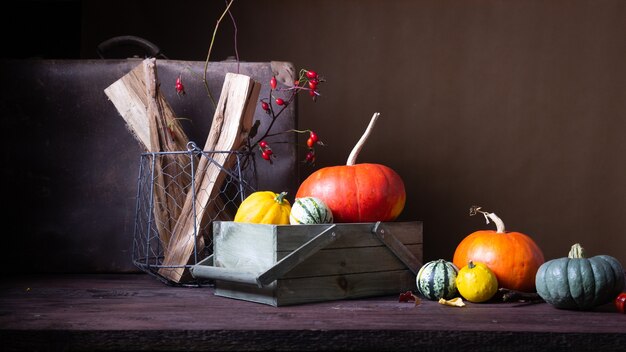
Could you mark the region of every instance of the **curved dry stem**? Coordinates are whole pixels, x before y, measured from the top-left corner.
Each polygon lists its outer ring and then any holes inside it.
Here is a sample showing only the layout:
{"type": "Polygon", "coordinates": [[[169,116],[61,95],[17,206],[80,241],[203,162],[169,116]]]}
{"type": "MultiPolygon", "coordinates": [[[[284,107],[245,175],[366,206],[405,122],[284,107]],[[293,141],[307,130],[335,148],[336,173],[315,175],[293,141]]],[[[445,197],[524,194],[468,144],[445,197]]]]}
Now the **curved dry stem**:
{"type": "Polygon", "coordinates": [[[374,113],[366,130],[352,150],[345,165],[355,165],[357,157],[366,141],[371,133],[375,124],[377,120],[381,113],[374,113]]]}
{"type": "Polygon", "coordinates": [[[490,220],[491,219],[494,223],[495,224],[497,229],[496,230],[497,233],[505,233],[505,226],[503,221],[494,213],[490,213],[480,210],[482,208],[479,206],[472,206],[470,209],[470,216],[473,216],[477,214],[477,213],[481,213],[485,218],[486,219],[486,223],[489,224],[490,220]]]}
{"type": "Polygon", "coordinates": [[[218,29],[221,22],[227,13],[231,13],[229,11],[230,7],[235,0],[230,0],[227,5],[226,8],[217,21],[213,33],[208,52],[207,57],[205,61],[203,82],[208,95],[212,102],[215,108],[216,107],[216,103],[211,93],[208,85],[207,76],[208,66],[213,46],[218,29]]]}

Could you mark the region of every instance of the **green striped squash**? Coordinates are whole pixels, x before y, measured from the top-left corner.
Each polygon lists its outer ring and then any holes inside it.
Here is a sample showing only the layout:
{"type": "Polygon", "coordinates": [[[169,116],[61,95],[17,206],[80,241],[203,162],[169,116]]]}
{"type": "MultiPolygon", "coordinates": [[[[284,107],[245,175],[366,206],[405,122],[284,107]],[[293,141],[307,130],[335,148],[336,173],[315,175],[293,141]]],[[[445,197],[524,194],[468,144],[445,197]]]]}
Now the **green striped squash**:
{"type": "Polygon", "coordinates": [[[314,197],[304,197],[300,198],[296,198],[292,207],[290,214],[290,224],[294,225],[301,224],[316,224],[333,223],[333,217],[332,212],[330,209],[321,199],[314,197]]]}
{"type": "Polygon", "coordinates": [[[456,278],[458,273],[458,269],[454,264],[443,259],[438,259],[427,263],[422,266],[419,271],[416,278],[416,283],[419,293],[428,299],[433,300],[439,300],[440,298],[451,299],[457,296],[456,278]]]}

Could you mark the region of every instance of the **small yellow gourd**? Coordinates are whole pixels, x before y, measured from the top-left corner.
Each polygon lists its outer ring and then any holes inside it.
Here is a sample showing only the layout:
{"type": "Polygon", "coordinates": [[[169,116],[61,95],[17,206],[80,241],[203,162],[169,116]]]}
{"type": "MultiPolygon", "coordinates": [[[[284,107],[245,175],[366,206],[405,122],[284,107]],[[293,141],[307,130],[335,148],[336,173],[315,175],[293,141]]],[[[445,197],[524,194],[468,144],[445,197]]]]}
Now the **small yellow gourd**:
{"type": "Polygon", "coordinates": [[[492,270],[488,266],[483,263],[478,262],[474,263],[471,259],[468,264],[458,271],[456,281],[457,289],[462,296],[467,300],[475,303],[484,302],[492,298],[496,293],[498,289],[498,282],[496,277],[492,270]]]}
{"type": "Polygon", "coordinates": [[[291,209],[291,205],[285,197],[287,192],[277,194],[271,191],[257,191],[248,196],[240,205],[235,216],[234,222],[256,223],[263,224],[290,224],[289,217],[291,209]]]}

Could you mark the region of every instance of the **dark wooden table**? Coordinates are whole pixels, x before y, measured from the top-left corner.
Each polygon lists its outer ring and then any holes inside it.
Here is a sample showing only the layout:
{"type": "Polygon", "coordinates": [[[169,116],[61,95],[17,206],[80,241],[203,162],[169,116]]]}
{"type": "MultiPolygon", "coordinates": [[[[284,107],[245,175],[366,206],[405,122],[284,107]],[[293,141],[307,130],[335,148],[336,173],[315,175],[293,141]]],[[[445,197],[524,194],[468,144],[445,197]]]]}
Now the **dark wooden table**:
{"type": "Polygon", "coordinates": [[[139,350],[237,350],[260,351],[362,350],[383,351],[474,351],[626,351],[626,314],[619,314],[612,305],[605,305],[593,311],[583,312],[558,310],[544,303],[527,304],[511,303],[468,304],[462,308],[444,306],[424,299],[420,305],[398,302],[398,296],[328,302],[278,308],[259,304],[214,296],[212,288],[170,287],[145,274],[121,274],[117,275],[62,275],[5,277],[0,284],[0,347],[2,351],[23,350],[82,350],[87,351],[110,350],[130,351],[139,350]]]}

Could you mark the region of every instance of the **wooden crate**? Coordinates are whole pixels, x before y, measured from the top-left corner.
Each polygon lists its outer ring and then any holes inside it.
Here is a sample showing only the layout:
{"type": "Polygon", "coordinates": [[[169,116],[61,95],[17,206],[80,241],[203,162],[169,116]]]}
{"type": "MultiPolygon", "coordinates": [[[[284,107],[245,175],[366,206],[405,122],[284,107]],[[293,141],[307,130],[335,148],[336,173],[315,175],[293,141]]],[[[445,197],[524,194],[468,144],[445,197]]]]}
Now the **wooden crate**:
{"type": "Polygon", "coordinates": [[[422,264],[423,254],[423,233],[422,222],[404,222],[303,225],[273,225],[238,223],[228,221],[214,222],[214,254],[190,268],[194,277],[215,280],[215,295],[279,306],[334,300],[397,294],[415,288],[415,276],[422,264]]]}

